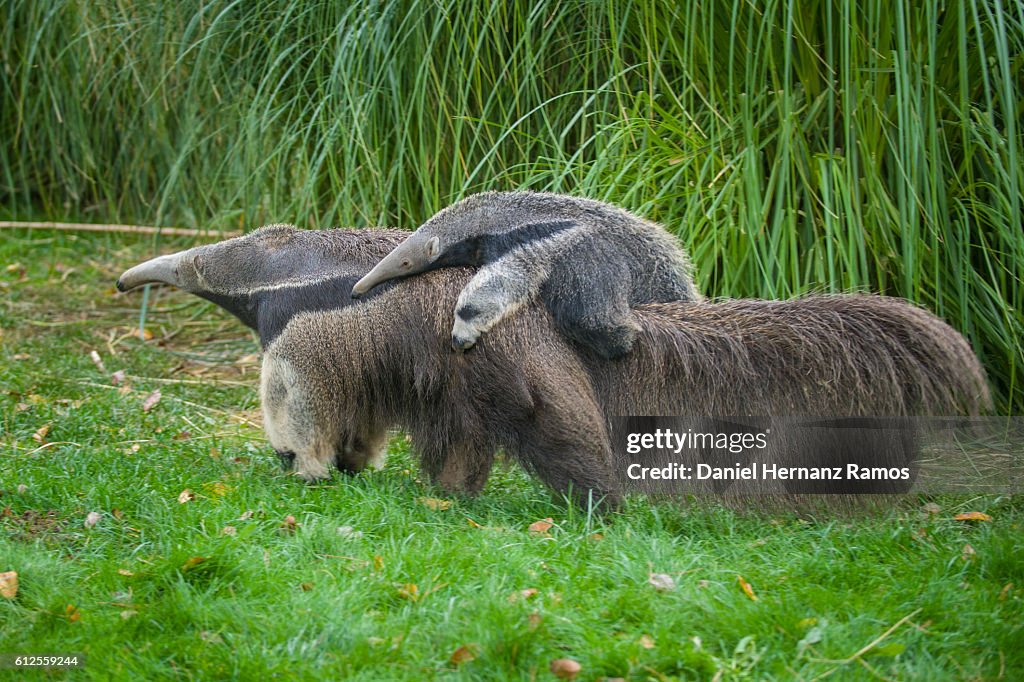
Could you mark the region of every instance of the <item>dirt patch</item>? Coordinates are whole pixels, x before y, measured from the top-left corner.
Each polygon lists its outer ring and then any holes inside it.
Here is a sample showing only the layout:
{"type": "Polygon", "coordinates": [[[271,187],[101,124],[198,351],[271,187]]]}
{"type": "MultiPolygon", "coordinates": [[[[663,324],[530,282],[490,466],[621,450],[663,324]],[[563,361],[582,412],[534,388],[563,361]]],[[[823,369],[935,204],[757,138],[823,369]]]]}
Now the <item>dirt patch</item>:
{"type": "Polygon", "coordinates": [[[34,510],[30,509],[19,513],[14,511],[9,507],[4,507],[0,512],[0,525],[10,532],[11,539],[21,542],[31,542],[38,539],[54,540],[66,527],[67,523],[57,510],[34,510]]]}

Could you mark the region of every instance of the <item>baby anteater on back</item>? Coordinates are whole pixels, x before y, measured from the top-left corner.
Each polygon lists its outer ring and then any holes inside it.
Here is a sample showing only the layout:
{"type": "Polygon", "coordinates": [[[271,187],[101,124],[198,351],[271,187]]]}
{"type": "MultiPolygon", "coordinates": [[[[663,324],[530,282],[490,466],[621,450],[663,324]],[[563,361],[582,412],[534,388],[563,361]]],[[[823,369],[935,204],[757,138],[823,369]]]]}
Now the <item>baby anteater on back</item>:
{"type": "Polygon", "coordinates": [[[552,314],[562,334],[612,360],[630,351],[639,328],[630,309],[640,304],[700,299],[692,280],[689,260],[674,237],[661,227],[617,207],[599,201],[549,193],[521,192],[489,192],[471,196],[438,212],[354,285],[351,295],[358,296],[391,279],[451,266],[479,266],[479,270],[463,289],[456,304],[451,346],[458,350],[468,350],[497,323],[539,296],[552,314]]]}

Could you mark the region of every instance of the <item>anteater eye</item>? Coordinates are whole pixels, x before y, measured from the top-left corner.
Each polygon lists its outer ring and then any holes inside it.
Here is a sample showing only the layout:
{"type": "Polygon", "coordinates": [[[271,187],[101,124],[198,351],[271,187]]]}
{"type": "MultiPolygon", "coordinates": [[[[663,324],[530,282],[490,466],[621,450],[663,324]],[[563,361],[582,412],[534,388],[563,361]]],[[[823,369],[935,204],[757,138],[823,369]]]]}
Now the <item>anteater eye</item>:
{"type": "Polygon", "coordinates": [[[412,263],[408,260],[403,260],[401,264],[401,267],[406,268],[410,267],[412,263]]]}

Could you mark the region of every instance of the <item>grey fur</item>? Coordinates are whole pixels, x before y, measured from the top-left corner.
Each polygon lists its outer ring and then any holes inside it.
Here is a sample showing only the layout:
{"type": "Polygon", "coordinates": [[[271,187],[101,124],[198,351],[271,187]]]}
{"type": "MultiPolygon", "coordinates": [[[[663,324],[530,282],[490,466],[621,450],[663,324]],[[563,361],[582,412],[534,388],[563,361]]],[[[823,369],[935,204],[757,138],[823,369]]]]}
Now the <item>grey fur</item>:
{"type": "MultiPolygon", "coordinates": [[[[337,300],[338,282],[352,282],[396,243],[396,232],[308,232],[277,228],[176,255],[177,283],[232,310],[248,296],[258,298],[257,315],[249,326],[272,329],[261,320],[269,312],[287,321],[266,343],[260,393],[268,436],[277,451],[292,456],[298,473],[311,480],[327,476],[330,464],[356,472],[378,457],[386,427],[403,425],[414,438],[425,473],[448,489],[478,492],[485,483],[496,449],[504,449],[558,491],[572,490],[581,504],[592,496],[614,503],[623,492],[659,490],[626,479],[624,455],[611,447],[623,435],[612,432],[614,415],[847,415],[974,414],[989,407],[984,373],[964,339],[941,320],[901,300],[867,296],[811,297],[794,301],[729,301],[695,304],[681,302],[639,305],[634,313],[639,330],[634,351],[612,363],[563,339],[551,314],[542,306],[530,305],[482,338],[474,354],[447,353],[454,301],[473,275],[472,270],[446,269],[383,290],[357,305],[337,300]],[[270,278],[264,284],[237,286],[230,274],[244,265],[229,258],[213,265],[210,255],[242,252],[251,263],[243,280],[257,271],[270,278]],[[334,255],[324,264],[331,276],[307,267],[296,275],[293,263],[316,259],[309,249],[334,255]],[[180,273],[199,254],[199,276],[180,273]],[[288,264],[284,279],[275,276],[274,259],[288,264]],[[332,309],[309,303],[328,298],[337,302],[332,309]],[[217,292],[196,288],[217,281],[217,292]],[[299,301],[291,291],[310,293],[299,301]]],[[[121,277],[124,288],[146,281],[146,267],[138,266],[121,277]]]]}
{"type": "Polygon", "coordinates": [[[629,352],[638,329],[630,308],[643,303],[683,300],[694,301],[700,298],[692,279],[689,261],[675,238],[659,226],[615,206],[593,200],[548,193],[520,192],[489,192],[472,196],[438,212],[384,259],[352,288],[355,297],[390,279],[450,266],[479,266],[479,270],[462,291],[457,302],[451,336],[454,349],[470,349],[484,333],[539,295],[566,335],[612,360],[629,352]]]}

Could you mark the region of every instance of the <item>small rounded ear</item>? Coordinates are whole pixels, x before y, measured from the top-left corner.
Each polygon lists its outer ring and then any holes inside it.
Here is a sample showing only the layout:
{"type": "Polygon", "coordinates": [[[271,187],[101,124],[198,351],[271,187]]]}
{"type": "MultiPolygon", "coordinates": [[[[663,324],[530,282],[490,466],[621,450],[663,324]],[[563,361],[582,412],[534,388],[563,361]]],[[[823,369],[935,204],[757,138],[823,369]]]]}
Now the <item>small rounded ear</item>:
{"type": "Polygon", "coordinates": [[[437,257],[440,251],[439,237],[435,236],[428,240],[426,247],[426,254],[428,258],[433,259],[437,257]]]}

